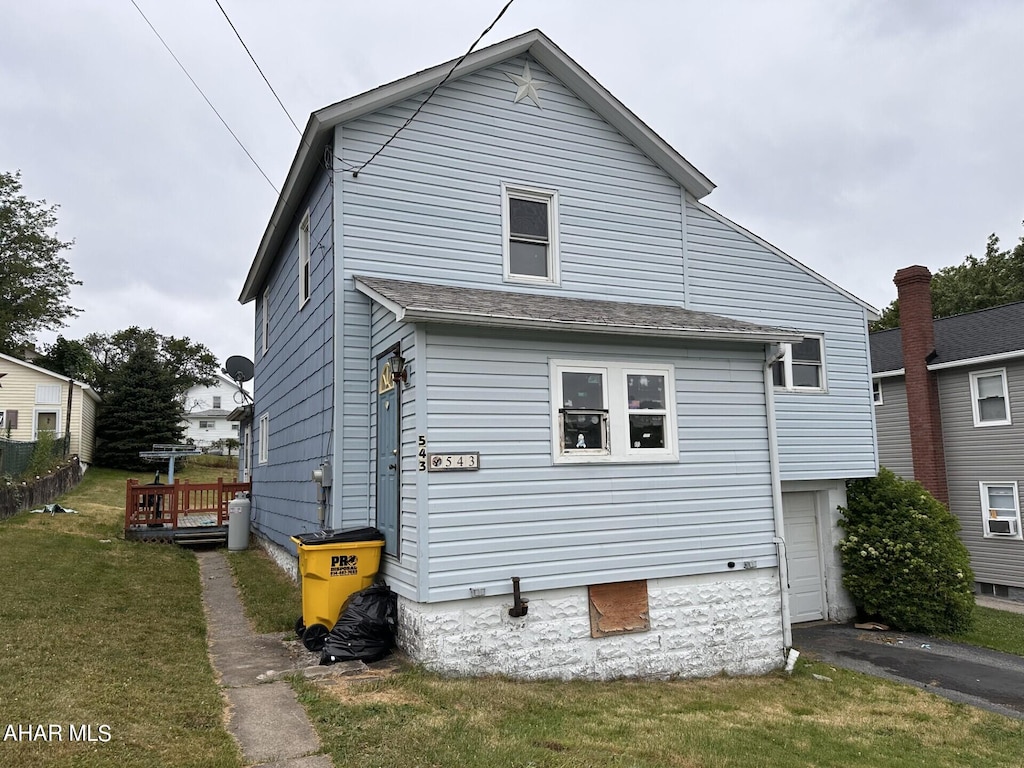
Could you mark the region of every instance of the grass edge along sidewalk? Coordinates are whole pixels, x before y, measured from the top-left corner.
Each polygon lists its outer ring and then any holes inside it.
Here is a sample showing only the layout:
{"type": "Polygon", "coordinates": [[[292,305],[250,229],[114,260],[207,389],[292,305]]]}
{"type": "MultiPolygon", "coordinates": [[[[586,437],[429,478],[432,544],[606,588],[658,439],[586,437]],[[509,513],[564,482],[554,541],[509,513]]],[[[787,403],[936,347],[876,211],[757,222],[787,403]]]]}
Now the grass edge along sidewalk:
{"type": "Polygon", "coordinates": [[[118,538],[123,522],[124,473],[92,468],[81,485],[59,501],[63,505],[80,514],[50,516],[22,513],[0,524],[0,583],[4,594],[0,604],[0,729],[13,725],[19,737],[0,742],[0,764],[8,768],[27,766],[237,767],[242,763],[235,743],[223,726],[224,704],[209,661],[197,561],[192,553],[174,546],[134,543],[118,538]],[[47,738],[22,737],[28,729],[47,738]]]}

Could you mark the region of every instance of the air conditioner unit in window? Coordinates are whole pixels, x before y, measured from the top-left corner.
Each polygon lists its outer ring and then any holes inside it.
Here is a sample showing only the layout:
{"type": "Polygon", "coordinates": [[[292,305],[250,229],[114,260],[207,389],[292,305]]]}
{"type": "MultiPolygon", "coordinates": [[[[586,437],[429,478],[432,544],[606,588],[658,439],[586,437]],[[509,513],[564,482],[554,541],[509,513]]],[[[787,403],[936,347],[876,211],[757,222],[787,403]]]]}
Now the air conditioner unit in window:
{"type": "Polygon", "coordinates": [[[1017,534],[1017,521],[1014,519],[987,519],[988,533],[994,535],[1013,536],[1017,534]]]}

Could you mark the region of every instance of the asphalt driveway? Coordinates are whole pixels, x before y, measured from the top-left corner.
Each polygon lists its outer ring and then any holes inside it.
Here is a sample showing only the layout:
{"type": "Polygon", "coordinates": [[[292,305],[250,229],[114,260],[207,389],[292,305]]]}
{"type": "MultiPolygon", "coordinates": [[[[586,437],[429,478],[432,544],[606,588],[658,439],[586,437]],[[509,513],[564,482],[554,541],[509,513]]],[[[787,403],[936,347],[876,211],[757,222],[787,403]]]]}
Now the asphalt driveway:
{"type": "Polygon", "coordinates": [[[793,627],[793,644],[801,653],[836,666],[919,687],[952,700],[976,706],[1011,717],[1024,719],[1024,657],[1018,656],[907,633],[860,630],[852,626],[820,623],[793,627]]]}

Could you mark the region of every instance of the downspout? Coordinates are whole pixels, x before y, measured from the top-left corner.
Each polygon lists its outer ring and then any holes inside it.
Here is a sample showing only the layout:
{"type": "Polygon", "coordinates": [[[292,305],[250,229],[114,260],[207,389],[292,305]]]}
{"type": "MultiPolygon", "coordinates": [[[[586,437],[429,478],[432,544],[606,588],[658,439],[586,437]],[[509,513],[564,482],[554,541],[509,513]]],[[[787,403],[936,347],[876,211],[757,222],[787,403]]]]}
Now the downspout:
{"type": "Polygon", "coordinates": [[[784,529],[780,468],[774,395],[774,384],[771,366],[786,354],[780,345],[773,345],[767,348],[766,361],[763,369],[766,400],[770,471],[775,535],[773,539],[777,549],[781,598],[781,614],[784,644],[787,649],[792,647],[792,636],[788,568],[786,544],[783,534],[784,529]]]}

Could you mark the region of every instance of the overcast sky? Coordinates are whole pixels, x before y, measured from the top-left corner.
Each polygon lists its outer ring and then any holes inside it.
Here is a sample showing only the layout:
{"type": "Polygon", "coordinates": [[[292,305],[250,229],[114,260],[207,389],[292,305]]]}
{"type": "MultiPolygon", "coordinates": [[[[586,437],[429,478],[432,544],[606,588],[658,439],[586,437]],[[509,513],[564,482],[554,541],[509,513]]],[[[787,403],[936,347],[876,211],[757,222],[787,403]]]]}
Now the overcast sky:
{"type": "MultiPolygon", "coordinates": [[[[538,27],[719,187],[703,201],[879,309],[896,296],[891,277],[899,267],[921,263],[934,270],[982,253],[989,232],[1011,245],[1024,233],[1024,3],[1017,0],[727,1],[517,0],[480,47],[538,27]]],[[[60,332],[68,339],[138,325],[205,343],[223,361],[229,354],[253,355],[253,304],[239,306],[237,297],[277,196],[128,0],[8,0],[0,5],[0,171],[22,170],[25,195],[60,205],[58,235],[76,241],[67,258],[83,285],[73,290],[72,303],[84,311],[60,332]]],[[[498,12],[504,0],[343,2],[220,0],[300,129],[314,110],[462,54],[498,12]]],[[[300,139],[213,0],[135,0],[275,186],[281,186],[300,139]]]]}

